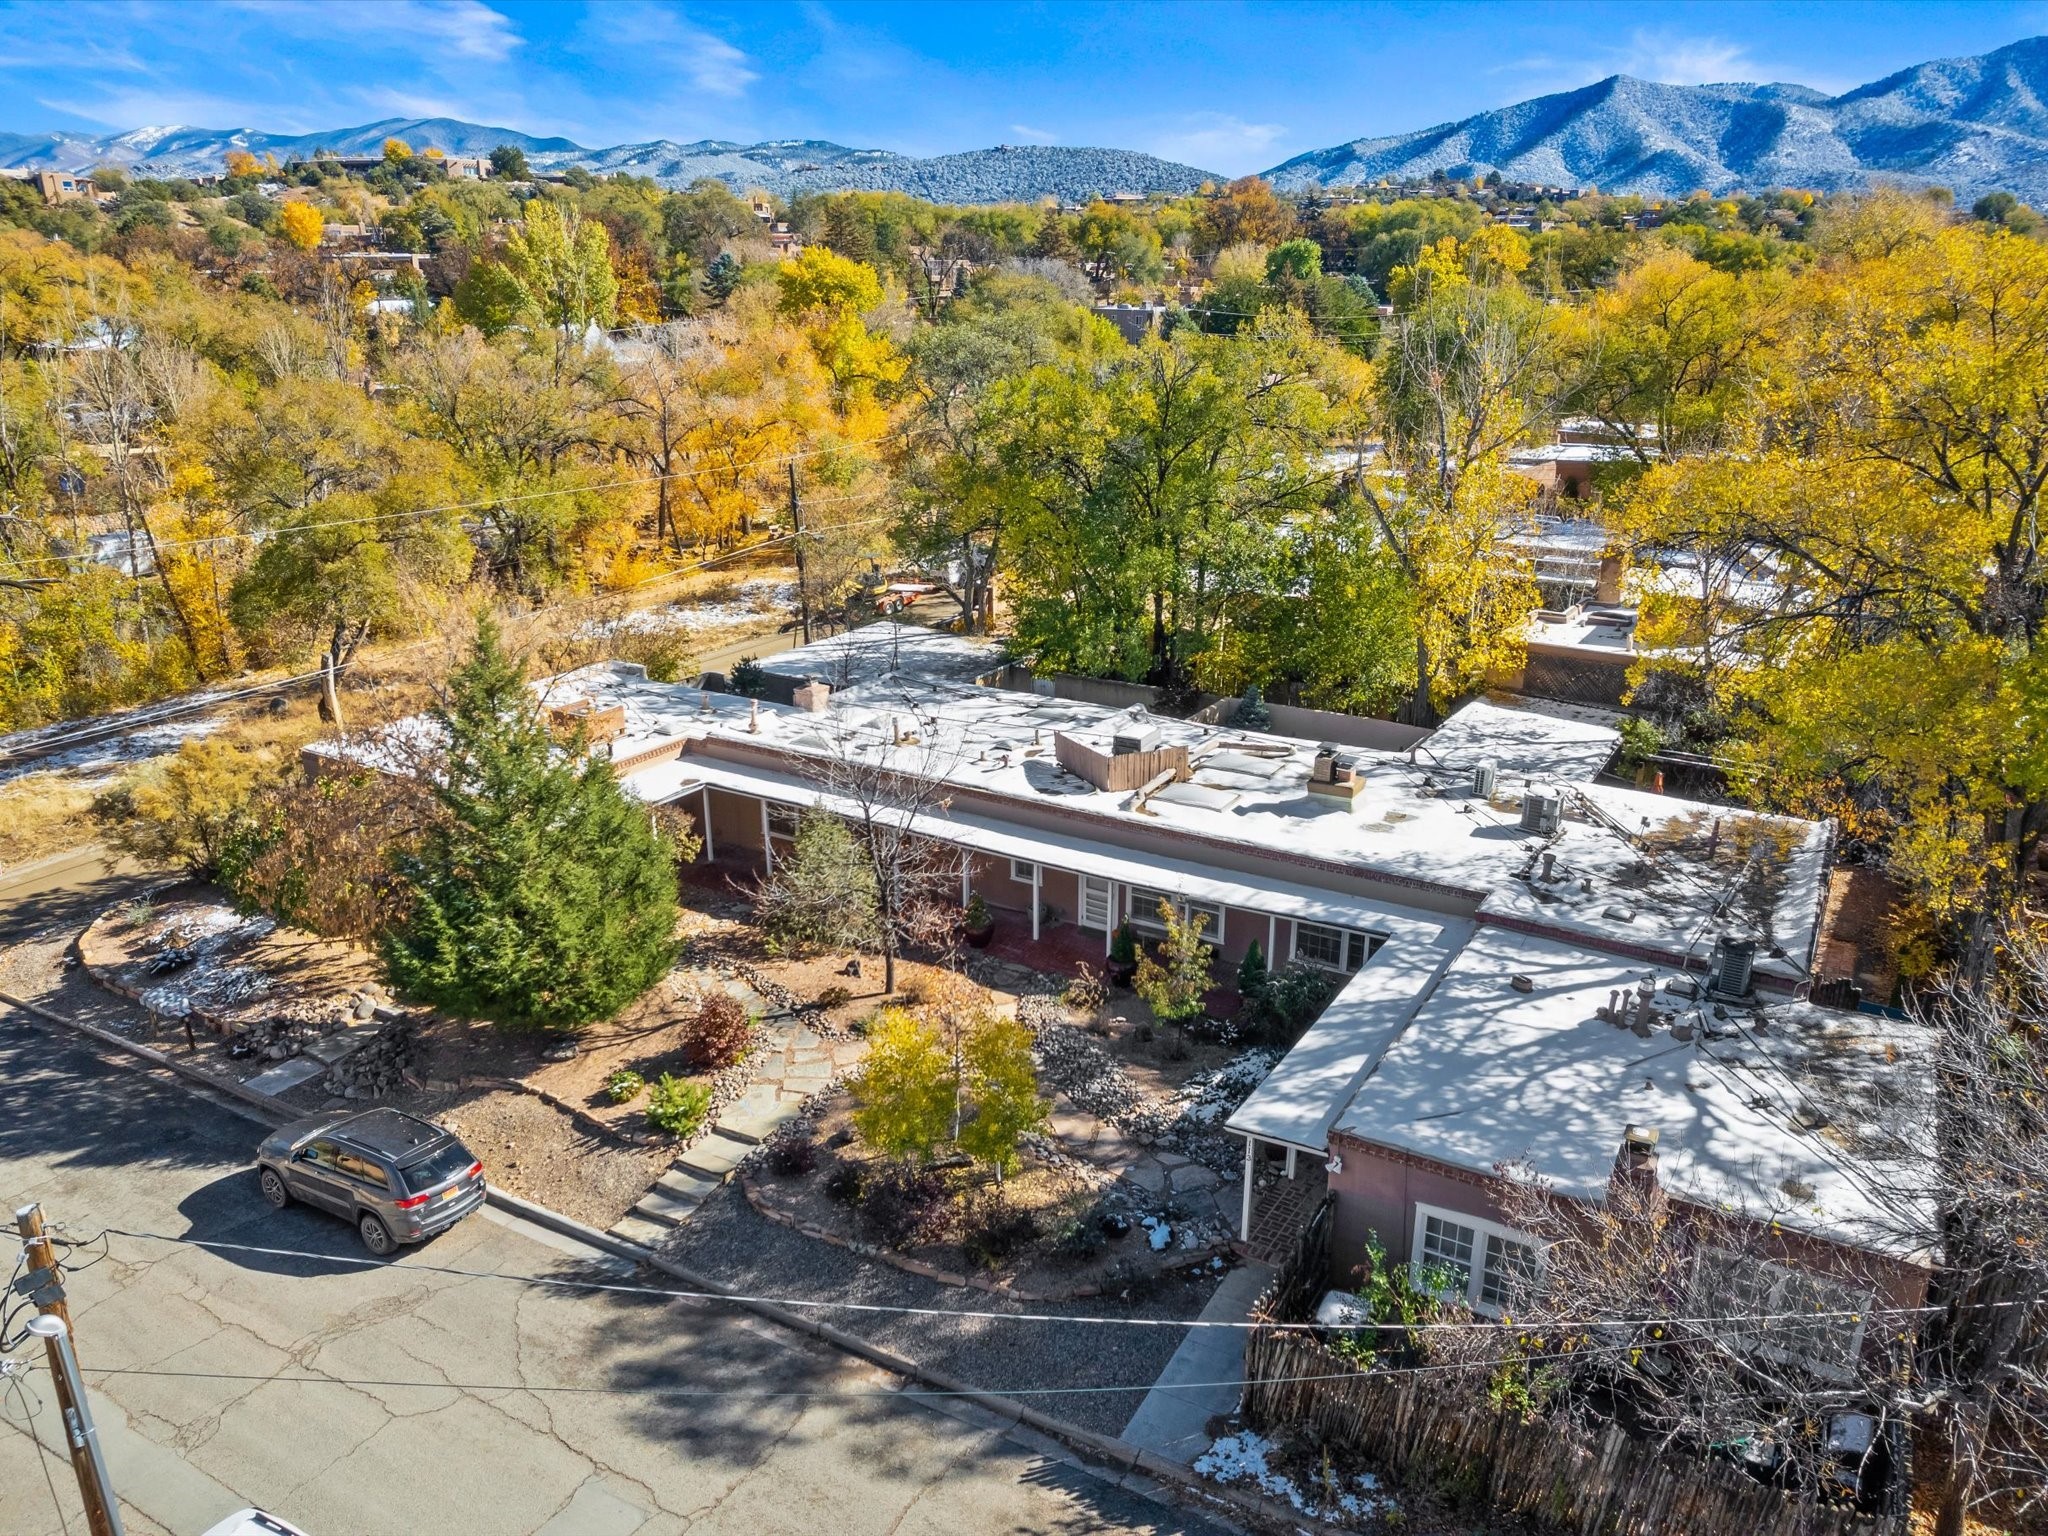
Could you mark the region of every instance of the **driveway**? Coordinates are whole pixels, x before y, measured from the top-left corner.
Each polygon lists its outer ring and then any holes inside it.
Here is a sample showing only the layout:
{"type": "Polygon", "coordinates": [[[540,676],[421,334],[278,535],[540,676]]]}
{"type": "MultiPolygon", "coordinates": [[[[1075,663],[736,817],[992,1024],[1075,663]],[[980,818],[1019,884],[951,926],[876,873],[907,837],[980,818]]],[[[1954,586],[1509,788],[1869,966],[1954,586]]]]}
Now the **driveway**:
{"type": "MultiPolygon", "coordinates": [[[[292,1250],[281,1257],[110,1237],[104,1259],[76,1267],[69,1283],[82,1360],[130,1532],[191,1536],[244,1503],[262,1505],[320,1536],[431,1533],[829,1532],[836,1535],[985,1532],[1216,1532],[1219,1527],[1167,1508],[970,1409],[900,1396],[892,1378],[764,1323],[700,1304],[592,1294],[427,1271],[428,1264],[506,1276],[628,1276],[621,1264],[491,1211],[387,1265],[365,1267],[351,1231],[307,1210],[269,1211],[246,1170],[259,1127],[98,1055],[60,1032],[0,1008],[0,1192],[12,1207],[33,1199],[76,1237],[111,1227],[292,1250]]],[[[0,1392],[0,1531],[55,1534],[62,1529],[23,1417],[33,1403],[44,1443],[58,1445],[39,1351],[15,1351],[38,1365],[23,1397],[0,1392]]],[[[67,1464],[46,1463],[73,1532],[83,1528],[67,1464]]]]}

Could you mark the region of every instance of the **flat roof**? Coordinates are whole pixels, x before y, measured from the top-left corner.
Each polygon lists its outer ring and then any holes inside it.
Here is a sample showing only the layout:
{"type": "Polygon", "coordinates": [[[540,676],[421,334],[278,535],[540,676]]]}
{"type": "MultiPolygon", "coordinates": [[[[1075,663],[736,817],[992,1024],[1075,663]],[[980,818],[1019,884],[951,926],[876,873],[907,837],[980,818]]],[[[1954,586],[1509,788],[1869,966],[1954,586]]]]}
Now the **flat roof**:
{"type": "Polygon", "coordinates": [[[1224,1123],[1230,1131],[1323,1153],[1330,1129],[1351,1102],[1359,1086],[1423,1004],[1440,974],[1473,930],[1461,922],[1445,932],[1438,945],[1405,938],[1385,943],[1346,985],[1249,1098],[1224,1123]]]}
{"type": "MultiPolygon", "coordinates": [[[[1079,822],[1068,836],[1085,848],[1088,822],[1140,834],[1179,833],[1250,856],[1299,864],[1298,885],[1338,876],[1412,887],[1487,915],[1678,962],[1703,957],[1723,930],[1763,940],[1758,971],[1781,982],[1804,980],[1821,910],[1826,825],[1593,784],[1619,740],[1603,712],[1533,702],[1472,701],[1411,750],[1346,749],[1366,787],[1354,805],[1307,792],[1318,743],[959,681],[942,674],[949,665],[987,670],[988,643],[890,625],[908,633],[862,642],[870,656],[913,650],[930,659],[834,692],[824,713],[646,680],[641,668],[611,661],[562,675],[541,685],[552,703],[582,698],[623,707],[627,731],[609,747],[622,760],[675,741],[693,775],[726,758],[721,741],[825,761],[846,753],[1079,822]],[[1140,805],[1132,792],[1098,790],[1058,765],[1055,739],[1062,734],[1102,751],[1135,722],[1191,753],[1193,776],[1140,805]],[[1521,798],[1536,786],[1564,791],[1564,820],[1552,838],[1519,827],[1521,798]],[[1473,771],[1485,763],[1498,770],[1490,801],[1472,795],[1473,771]],[[1541,878],[1546,850],[1553,879],[1541,878]]],[[[809,647],[774,658],[788,675],[810,675],[809,647]]],[[[1192,841],[1184,861],[1191,870],[1216,862],[1192,841]]],[[[801,790],[805,772],[792,761],[782,771],[801,790]]],[[[999,811],[974,808],[993,825],[999,811]]]]}
{"type": "Polygon", "coordinates": [[[1659,1178],[1671,1191],[1703,1206],[1732,1209],[1863,1248],[1913,1252],[1926,1223],[1871,1188],[1925,1188],[1925,1179],[1895,1177],[1925,1164],[1929,1128],[1914,1110],[1908,1079],[1930,1070],[1932,1031],[1875,1015],[1838,1012],[1794,1002],[1725,1008],[1670,992],[1671,973],[1536,936],[1483,926],[1456,958],[1337,1120],[1336,1133],[1479,1173],[1517,1162],[1567,1195],[1603,1200],[1628,1125],[1658,1130],[1659,1178]],[[1650,978],[1660,1019],[1648,1040],[1596,1016],[1615,991],[1629,992],[1650,978]],[[1510,984],[1516,974],[1531,979],[1526,994],[1510,984]],[[1691,1026],[1692,1039],[1680,1040],[1672,1025],[1691,1026]]]}

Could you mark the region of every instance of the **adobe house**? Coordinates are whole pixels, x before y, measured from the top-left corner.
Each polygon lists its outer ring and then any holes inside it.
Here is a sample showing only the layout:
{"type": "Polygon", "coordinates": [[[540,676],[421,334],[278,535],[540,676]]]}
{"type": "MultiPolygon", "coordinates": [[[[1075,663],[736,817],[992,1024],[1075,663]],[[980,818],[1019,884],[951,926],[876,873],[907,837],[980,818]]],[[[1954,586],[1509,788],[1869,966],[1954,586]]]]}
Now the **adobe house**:
{"type": "MultiPolygon", "coordinates": [[[[704,830],[701,858],[734,870],[771,871],[804,808],[852,809],[829,785],[849,766],[943,781],[912,828],[959,855],[962,904],[978,893],[1010,936],[1042,945],[1048,965],[1106,954],[1117,925],[1156,929],[1160,902],[1205,916],[1223,978],[1255,939],[1273,963],[1319,966],[1340,982],[1334,1001],[1225,1126],[1245,1140],[1241,1235],[1250,1237],[1261,1173],[1326,1167],[1337,1201],[1336,1273],[1356,1264],[1371,1231],[1398,1257],[1463,1255],[1481,1304],[1486,1274],[1520,1260],[1488,1187],[1498,1165],[1523,1160],[1597,1200],[1633,1127],[1655,1132],[1659,1174],[1675,1198],[1766,1212],[1801,1202],[1812,1214],[1785,1218],[1788,1260],[1874,1249],[1839,1143],[1883,1091],[1876,1063],[1848,1035],[1874,1037],[1870,1020],[1800,1002],[1813,978],[1832,828],[1599,783],[1620,739],[1605,714],[1571,707],[1470,702],[1432,732],[1389,727],[1359,746],[1358,721],[1290,711],[1289,724],[1328,725],[1332,740],[1249,732],[1037,691],[992,643],[884,621],[763,660],[764,699],[650,681],[639,666],[605,662],[535,684],[543,703],[606,724],[605,749],[629,794],[693,812],[704,830]],[[1824,1118],[1830,1137],[1750,1101],[1769,1091],[1824,1118]],[[1829,1082],[1856,1101],[1822,1106],[1829,1082]]],[[[1898,1255],[1898,1295],[1917,1284],[1910,1255],[1898,1255]]],[[[1920,1049],[1902,1033],[1891,1066],[1920,1049]]]]}

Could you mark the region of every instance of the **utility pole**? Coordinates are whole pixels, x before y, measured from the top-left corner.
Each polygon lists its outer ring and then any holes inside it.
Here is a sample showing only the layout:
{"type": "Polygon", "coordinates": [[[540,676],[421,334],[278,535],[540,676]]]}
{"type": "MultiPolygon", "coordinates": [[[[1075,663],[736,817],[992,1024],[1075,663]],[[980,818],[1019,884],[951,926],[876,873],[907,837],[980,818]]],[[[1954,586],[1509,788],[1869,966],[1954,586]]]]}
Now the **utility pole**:
{"type": "Polygon", "coordinates": [[[17,1229],[24,1243],[26,1272],[20,1284],[35,1302],[39,1315],[28,1327],[43,1340],[72,1464],[78,1482],[91,1536],[124,1536],[118,1506],[79,1375],[70,1340],[70,1316],[54,1247],[45,1231],[40,1205],[33,1203],[16,1210],[17,1229]]]}
{"type": "Polygon", "coordinates": [[[805,543],[798,496],[795,463],[793,459],[787,464],[791,516],[798,577],[799,614],[802,637],[807,646],[811,640],[811,623],[806,572],[805,543]]]}

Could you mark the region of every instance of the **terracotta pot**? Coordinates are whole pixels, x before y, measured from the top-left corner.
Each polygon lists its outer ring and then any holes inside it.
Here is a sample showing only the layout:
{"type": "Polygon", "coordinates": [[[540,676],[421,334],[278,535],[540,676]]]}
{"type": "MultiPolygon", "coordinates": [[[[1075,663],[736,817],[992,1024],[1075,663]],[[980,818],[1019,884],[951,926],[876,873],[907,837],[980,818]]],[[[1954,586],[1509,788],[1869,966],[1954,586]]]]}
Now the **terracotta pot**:
{"type": "Polygon", "coordinates": [[[972,948],[985,949],[991,944],[995,925],[992,923],[980,929],[968,929],[963,932],[966,941],[972,948]]]}

